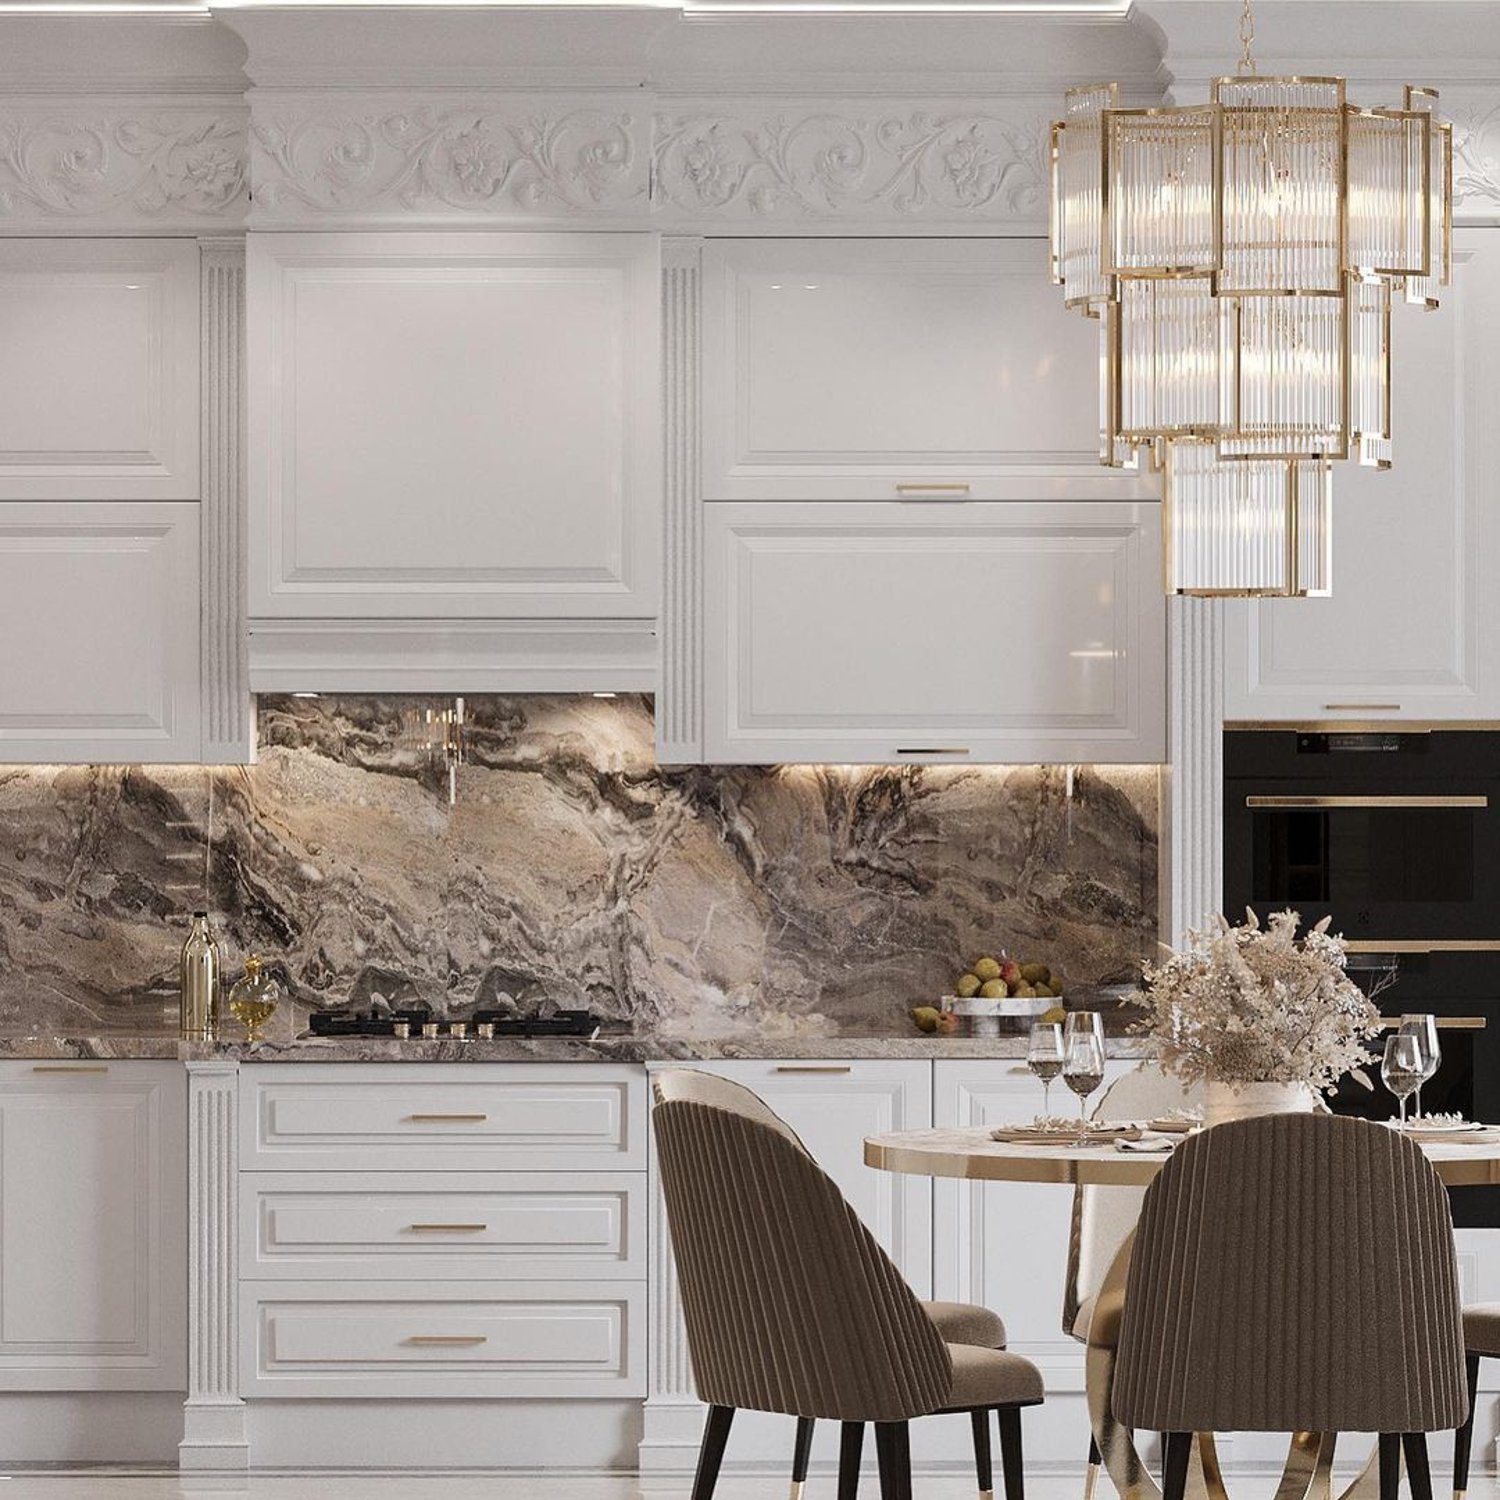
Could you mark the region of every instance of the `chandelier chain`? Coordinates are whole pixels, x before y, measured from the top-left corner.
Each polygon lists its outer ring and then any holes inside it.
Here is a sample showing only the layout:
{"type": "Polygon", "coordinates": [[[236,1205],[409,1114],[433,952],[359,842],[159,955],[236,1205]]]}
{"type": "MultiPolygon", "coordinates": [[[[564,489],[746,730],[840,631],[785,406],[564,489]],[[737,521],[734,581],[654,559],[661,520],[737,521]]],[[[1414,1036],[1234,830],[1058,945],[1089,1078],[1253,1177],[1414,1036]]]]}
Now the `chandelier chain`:
{"type": "Polygon", "coordinates": [[[1255,76],[1258,71],[1252,50],[1255,34],[1255,24],[1251,0],[1244,0],[1239,25],[1239,37],[1242,47],[1241,55],[1237,69],[1237,74],[1255,76]]]}

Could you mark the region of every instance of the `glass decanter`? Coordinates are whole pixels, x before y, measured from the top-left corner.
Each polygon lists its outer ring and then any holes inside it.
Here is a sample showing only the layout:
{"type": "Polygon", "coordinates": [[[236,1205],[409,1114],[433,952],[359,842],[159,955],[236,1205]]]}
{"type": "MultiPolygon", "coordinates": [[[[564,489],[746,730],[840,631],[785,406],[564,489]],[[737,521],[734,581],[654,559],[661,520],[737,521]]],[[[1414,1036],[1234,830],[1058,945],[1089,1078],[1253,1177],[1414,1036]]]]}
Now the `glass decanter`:
{"type": "Polygon", "coordinates": [[[260,1040],[260,1032],[276,1012],[281,995],[281,987],[273,977],[264,971],[262,959],[253,955],[246,958],[243,977],[234,984],[229,993],[228,1006],[231,1014],[245,1027],[247,1039],[252,1045],[260,1040]]]}

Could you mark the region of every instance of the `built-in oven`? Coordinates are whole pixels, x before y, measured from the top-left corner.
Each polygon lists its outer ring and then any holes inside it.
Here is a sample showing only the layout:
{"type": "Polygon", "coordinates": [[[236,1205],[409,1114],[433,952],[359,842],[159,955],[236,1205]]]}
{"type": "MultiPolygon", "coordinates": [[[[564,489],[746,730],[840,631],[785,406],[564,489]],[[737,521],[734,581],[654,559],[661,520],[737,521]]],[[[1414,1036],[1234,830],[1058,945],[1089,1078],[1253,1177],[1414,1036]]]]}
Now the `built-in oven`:
{"type": "MultiPolygon", "coordinates": [[[[1440,1017],[1444,1065],[1424,1090],[1424,1108],[1461,1110],[1470,1117],[1500,1121],[1500,733],[1472,731],[1349,733],[1289,730],[1228,732],[1225,736],[1224,893],[1226,911],[1296,909],[1309,924],[1328,914],[1348,944],[1350,974],[1367,988],[1394,972],[1378,1003],[1386,1014],[1426,1010],[1440,1017]]],[[[1455,1191],[1455,1222],[1500,1227],[1500,1188],[1455,1191]]],[[[1395,1112],[1388,1092],[1342,1088],[1334,1107],[1381,1118],[1395,1112]]]]}

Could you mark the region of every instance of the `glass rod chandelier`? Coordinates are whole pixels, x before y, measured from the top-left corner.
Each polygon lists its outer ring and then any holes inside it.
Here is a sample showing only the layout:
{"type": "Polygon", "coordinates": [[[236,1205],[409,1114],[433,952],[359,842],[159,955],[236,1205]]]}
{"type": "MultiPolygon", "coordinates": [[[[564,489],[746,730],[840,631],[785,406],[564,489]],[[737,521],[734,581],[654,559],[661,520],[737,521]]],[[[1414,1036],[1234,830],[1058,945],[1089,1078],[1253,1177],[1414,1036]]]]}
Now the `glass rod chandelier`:
{"type": "Polygon", "coordinates": [[[1357,108],[1347,103],[1343,78],[1259,76],[1252,55],[1253,15],[1245,0],[1238,73],[1214,81],[1207,105],[1121,109],[1114,83],[1068,90],[1064,118],[1052,126],[1051,272],[1068,304],[1100,322],[1100,462],[1114,468],[1162,470],[1165,588],[1172,594],[1300,597],[1331,592],[1331,462],[1350,458],[1381,469],[1391,465],[1391,307],[1394,299],[1433,309],[1451,274],[1452,131],[1434,117],[1436,92],[1408,86],[1402,108],[1357,108]]]}

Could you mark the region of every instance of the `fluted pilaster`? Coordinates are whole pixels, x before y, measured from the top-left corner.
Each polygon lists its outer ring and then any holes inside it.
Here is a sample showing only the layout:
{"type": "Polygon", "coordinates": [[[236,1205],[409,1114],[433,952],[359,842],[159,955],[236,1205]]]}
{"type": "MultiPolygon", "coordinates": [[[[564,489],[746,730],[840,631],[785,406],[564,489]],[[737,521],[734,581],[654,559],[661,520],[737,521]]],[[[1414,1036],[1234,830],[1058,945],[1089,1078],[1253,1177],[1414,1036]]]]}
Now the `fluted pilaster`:
{"type": "Polygon", "coordinates": [[[1168,906],[1162,935],[1177,946],[1187,929],[1201,926],[1207,915],[1222,909],[1223,825],[1223,603],[1212,599],[1176,598],[1169,601],[1169,770],[1163,800],[1168,906]]]}

